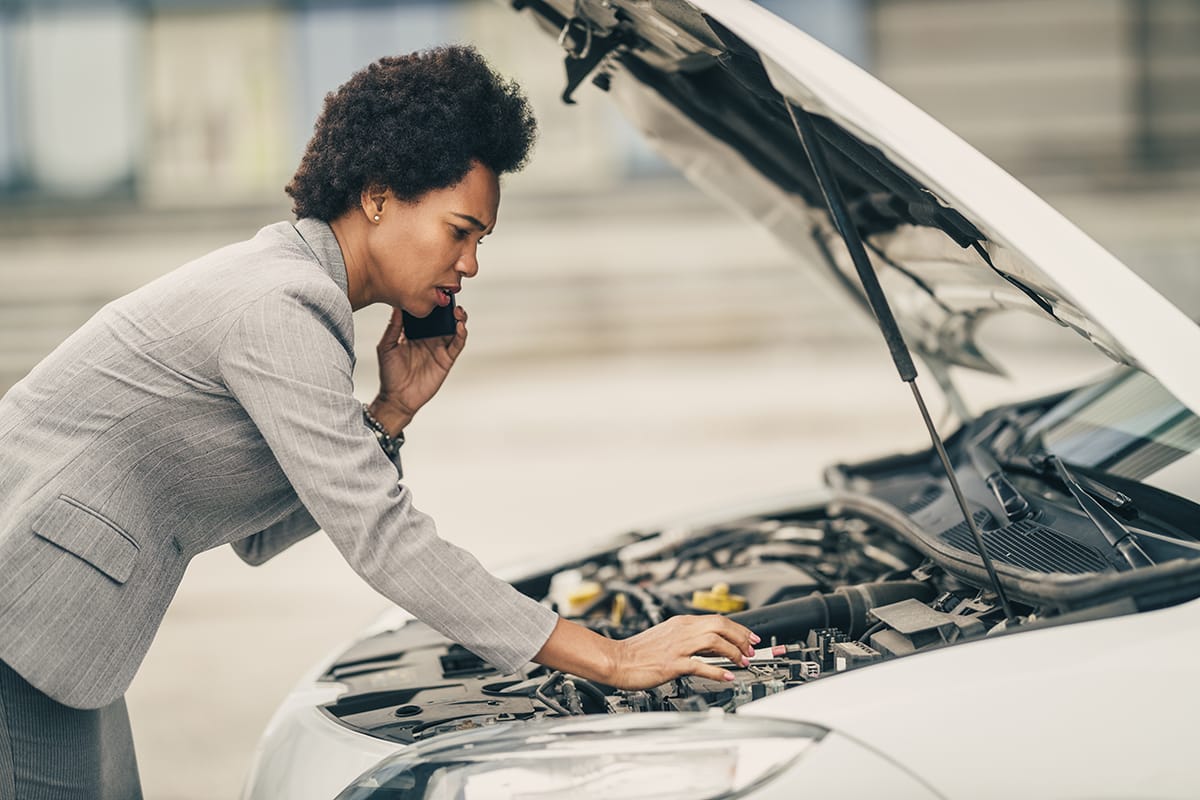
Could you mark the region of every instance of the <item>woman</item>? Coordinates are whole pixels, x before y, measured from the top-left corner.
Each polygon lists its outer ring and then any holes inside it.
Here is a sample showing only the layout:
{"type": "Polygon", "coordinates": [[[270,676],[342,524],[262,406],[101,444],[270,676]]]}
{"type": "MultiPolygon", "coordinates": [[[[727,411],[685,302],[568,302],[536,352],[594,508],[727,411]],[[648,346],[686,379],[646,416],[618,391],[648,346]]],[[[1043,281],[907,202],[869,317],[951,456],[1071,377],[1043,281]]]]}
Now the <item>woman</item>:
{"type": "Polygon", "coordinates": [[[250,564],[259,564],[321,527],[356,571],[379,592],[505,671],[531,661],[628,689],[649,687],[686,673],[731,679],[724,669],[690,658],[701,651],[743,662],[758,638],[720,616],[677,617],[626,641],[610,641],[560,617],[489,574],[467,553],[443,541],[398,480],[397,450],[405,426],[438,389],[467,341],[466,312],[458,308],[454,336],[409,342],[403,335],[400,309],[425,317],[478,272],[477,247],[496,225],[500,175],[522,167],[535,134],[535,121],[517,86],[498,77],[472,48],[452,47],[375,62],[329,96],[297,174],[287,188],[299,221],[270,224],[251,239],[209,254],[106,306],[0,400],[0,720],[0,796],[24,798],[137,797],[140,792],[123,697],[192,555],[228,542],[250,564]],[[379,347],[380,391],[365,409],[352,395],[353,309],[384,302],[394,311],[379,347]]]}

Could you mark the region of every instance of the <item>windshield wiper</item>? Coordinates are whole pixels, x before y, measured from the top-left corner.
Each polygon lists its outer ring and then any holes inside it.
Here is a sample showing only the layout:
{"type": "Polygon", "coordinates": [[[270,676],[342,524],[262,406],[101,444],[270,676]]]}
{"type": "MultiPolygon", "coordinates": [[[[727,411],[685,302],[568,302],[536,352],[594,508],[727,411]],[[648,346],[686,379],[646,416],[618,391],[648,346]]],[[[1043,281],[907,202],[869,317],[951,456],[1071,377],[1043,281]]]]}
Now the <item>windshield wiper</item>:
{"type": "Polygon", "coordinates": [[[1091,477],[1081,474],[1077,474],[1074,476],[1083,489],[1097,499],[1120,511],[1130,513],[1136,511],[1133,499],[1127,495],[1091,477]]]}
{"type": "Polygon", "coordinates": [[[965,445],[967,455],[1002,508],[1009,522],[1020,520],[1030,515],[1031,511],[1030,504],[1008,478],[1003,469],[991,452],[982,442],[986,439],[990,439],[1002,425],[1006,425],[1008,421],[1002,418],[987,427],[978,435],[968,440],[965,445]]]}
{"type": "MultiPolygon", "coordinates": [[[[1039,474],[1045,474],[1048,468],[1053,470],[1084,512],[1106,539],[1112,548],[1120,554],[1130,568],[1150,566],[1154,563],[1137,542],[1132,531],[1100,503],[1097,498],[1120,510],[1132,510],[1133,502],[1130,497],[1087,476],[1073,474],[1057,455],[1051,454],[1042,445],[1025,463],[1039,474]]],[[[983,441],[997,439],[1000,429],[1007,427],[1011,430],[1013,419],[1002,417],[967,442],[965,448],[973,464],[1003,508],[1010,522],[1023,518],[1031,514],[1029,504],[1007,477],[1000,463],[983,441]]]]}
{"type": "Polygon", "coordinates": [[[1134,537],[1134,532],[1099,503],[1076,479],[1057,455],[1046,454],[1042,460],[1046,464],[1052,467],[1085,513],[1113,548],[1120,553],[1131,568],[1150,566],[1154,563],[1137,542],[1134,537]]]}
{"type": "MultiPolygon", "coordinates": [[[[1038,446],[1033,456],[1014,455],[1012,451],[1019,435],[1018,422],[1010,412],[997,420],[967,445],[969,454],[978,469],[986,475],[1008,468],[1012,468],[1041,475],[1047,471],[1046,453],[1038,438],[1033,439],[1038,446]],[[971,449],[974,444],[975,451],[982,451],[984,462],[976,461],[976,455],[971,449]],[[982,444],[987,439],[987,445],[982,444]],[[1001,443],[1002,436],[1005,443],[1001,443]]],[[[1072,473],[1072,477],[1080,487],[1094,498],[1127,516],[1135,516],[1137,510],[1134,500],[1128,495],[1096,479],[1081,473],[1072,473]]]]}
{"type": "MultiPolygon", "coordinates": [[[[1103,503],[1129,517],[1136,516],[1137,508],[1134,500],[1128,495],[1096,479],[1081,473],[1071,473],[1079,488],[1095,499],[1103,503]]],[[[1039,475],[1045,474],[1050,466],[1046,460],[1046,453],[1041,453],[1030,457],[1012,457],[1001,460],[1000,465],[1039,475]]]]}
{"type": "MultiPolygon", "coordinates": [[[[1125,495],[1085,476],[1075,476],[1065,465],[1058,456],[1042,452],[1036,455],[1029,461],[1042,475],[1051,468],[1070,492],[1083,511],[1131,569],[1155,564],[1136,541],[1133,532],[1106,509],[1092,496],[1096,493],[1103,493],[1110,503],[1115,504],[1124,499],[1126,505],[1132,505],[1132,500],[1125,495]],[[1084,486],[1081,478],[1095,485],[1091,487],[1084,486]]],[[[1031,517],[1032,510],[1027,500],[1010,481],[1001,465],[983,441],[991,437],[1006,420],[1001,419],[984,429],[982,433],[966,442],[965,449],[972,463],[1003,509],[1009,523],[1031,517]]]]}

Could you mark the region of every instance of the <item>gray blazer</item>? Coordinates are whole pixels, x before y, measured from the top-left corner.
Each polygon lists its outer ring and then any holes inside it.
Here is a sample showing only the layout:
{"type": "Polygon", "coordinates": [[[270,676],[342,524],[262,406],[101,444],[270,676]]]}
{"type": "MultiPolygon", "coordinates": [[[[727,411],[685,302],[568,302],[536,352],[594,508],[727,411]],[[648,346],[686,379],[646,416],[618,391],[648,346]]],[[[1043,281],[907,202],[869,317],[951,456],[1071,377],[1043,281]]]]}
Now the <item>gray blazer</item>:
{"type": "Polygon", "coordinates": [[[0,399],[0,658],[46,694],[69,706],[94,709],[124,694],[193,555],[228,542],[250,564],[259,564],[321,527],[350,564],[374,589],[502,669],[521,667],[546,643],[557,615],[487,573],[470,554],[439,539],[431,519],[420,512],[362,419],[361,404],[352,396],[353,322],[344,261],[330,227],[320,221],[268,225],[253,238],[213,252],[104,307],[0,399]]]}

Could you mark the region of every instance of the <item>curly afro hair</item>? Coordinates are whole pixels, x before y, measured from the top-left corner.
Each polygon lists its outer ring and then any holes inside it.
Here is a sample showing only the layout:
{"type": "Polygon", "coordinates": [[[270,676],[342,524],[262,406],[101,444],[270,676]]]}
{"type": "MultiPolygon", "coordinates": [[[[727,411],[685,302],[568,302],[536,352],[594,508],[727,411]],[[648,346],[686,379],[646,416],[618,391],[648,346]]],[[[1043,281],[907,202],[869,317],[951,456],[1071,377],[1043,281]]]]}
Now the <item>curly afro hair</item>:
{"type": "Polygon", "coordinates": [[[461,181],[476,160],[500,175],[524,167],[537,132],[536,120],[519,85],[496,74],[473,46],[446,46],[402,56],[381,58],[353,76],[327,98],[297,172],[285,190],[293,199],[295,216],[331,221],[358,205],[363,189],[376,186],[389,188],[401,200],[412,202],[431,190],[453,186],[461,181]]]}

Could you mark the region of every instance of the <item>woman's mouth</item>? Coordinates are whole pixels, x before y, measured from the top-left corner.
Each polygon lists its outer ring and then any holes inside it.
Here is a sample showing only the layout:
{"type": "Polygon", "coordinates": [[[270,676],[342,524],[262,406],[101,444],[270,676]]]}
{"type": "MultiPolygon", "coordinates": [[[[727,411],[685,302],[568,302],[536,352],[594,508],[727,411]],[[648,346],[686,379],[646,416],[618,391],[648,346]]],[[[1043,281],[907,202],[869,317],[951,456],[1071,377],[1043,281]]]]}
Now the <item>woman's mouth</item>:
{"type": "Polygon", "coordinates": [[[438,295],[438,304],[443,307],[450,304],[453,298],[453,290],[448,288],[440,287],[436,287],[438,295]]]}

